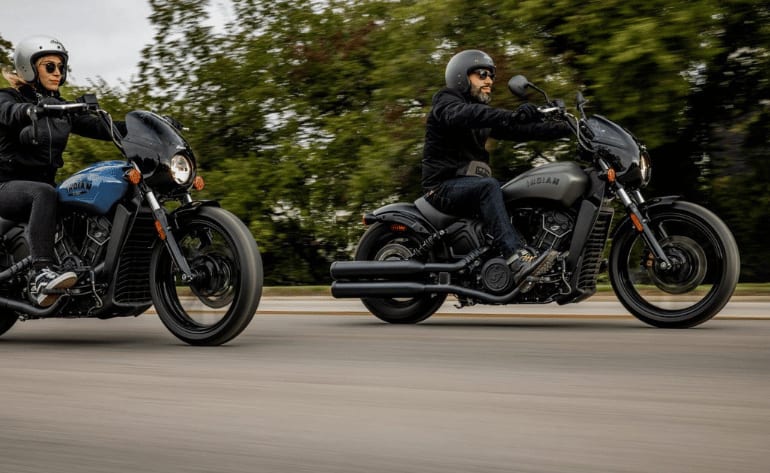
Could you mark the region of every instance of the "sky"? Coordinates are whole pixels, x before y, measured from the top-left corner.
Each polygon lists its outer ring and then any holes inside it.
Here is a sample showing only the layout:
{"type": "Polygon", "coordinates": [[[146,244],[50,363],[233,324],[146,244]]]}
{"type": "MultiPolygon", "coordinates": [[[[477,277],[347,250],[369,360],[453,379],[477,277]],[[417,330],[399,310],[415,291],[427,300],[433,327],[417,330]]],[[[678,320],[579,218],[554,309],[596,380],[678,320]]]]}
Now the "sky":
{"type": "Polygon", "coordinates": [[[14,45],[26,37],[41,34],[52,36],[60,40],[68,50],[70,71],[68,77],[69,83],[87,87],[89,79],[94,80],[101,76],[112,87],[122,86],[121,81],[128,83],[131,78],[141,74],[137,66],[141,58],[141,50],[152,41],[154,30],[148,19],[151,9],[147,0],[25,0],[19,1],[1,0],[0,36],[14,45]]]}

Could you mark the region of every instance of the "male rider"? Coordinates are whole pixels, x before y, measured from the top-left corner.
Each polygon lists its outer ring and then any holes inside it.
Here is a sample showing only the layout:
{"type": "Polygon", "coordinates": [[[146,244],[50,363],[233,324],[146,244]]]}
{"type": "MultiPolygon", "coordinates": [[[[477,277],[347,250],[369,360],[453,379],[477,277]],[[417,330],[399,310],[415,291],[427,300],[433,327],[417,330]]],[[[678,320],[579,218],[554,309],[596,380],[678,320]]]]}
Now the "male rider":
{"type": "Polygon", "coordinates": [[[488,151],[484,148],[488,137],[517,141],[538,140],[549,140],[572,135],[567,123],[543,121],[543,116],[533,104],[524,104],[513,111],[489,106],[496,68],[490,56],[480,50],[465,50],[453,56],[445,68],[446,86],[433,96],[432,109],[427,119],[426,134],[422,164],[422,185],[427,201],[442,212],[463,217],[480,217],[503,253],[514,275],[514,281],[518,284],[526,275],[535,275],[548,270],[556,257],[555,251],[538,261],[534,250],[526,248],[519,234],[510,223],[499,182],[491,176],[488,151]]]}

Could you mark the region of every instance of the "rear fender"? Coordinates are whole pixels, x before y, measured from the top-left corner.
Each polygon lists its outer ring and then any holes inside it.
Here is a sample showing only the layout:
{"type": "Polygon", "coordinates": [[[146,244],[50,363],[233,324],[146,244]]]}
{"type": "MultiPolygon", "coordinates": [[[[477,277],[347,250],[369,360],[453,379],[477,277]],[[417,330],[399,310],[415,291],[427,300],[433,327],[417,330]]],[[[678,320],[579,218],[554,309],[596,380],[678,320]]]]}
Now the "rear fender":
{"type": "Polygon", "coordinates": [[[425,218],[419,211],[415,205],[410,203],[396,203],[387,205],[364,215],[364,224],[369,225],[378,222],[401,224],[419,234],[432,234],[437,231],[425,218]]]}

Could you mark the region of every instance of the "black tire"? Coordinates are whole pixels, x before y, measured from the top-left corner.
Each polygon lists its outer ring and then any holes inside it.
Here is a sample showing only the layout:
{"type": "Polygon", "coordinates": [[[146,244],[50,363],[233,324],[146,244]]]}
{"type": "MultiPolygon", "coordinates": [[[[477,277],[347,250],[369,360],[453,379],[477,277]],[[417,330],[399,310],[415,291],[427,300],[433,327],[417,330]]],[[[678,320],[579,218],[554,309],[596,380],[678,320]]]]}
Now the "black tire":
{"type": "MultiPolygon", "coordinates": [[[[2,248],[13,256],[12,261],[20,261],[29,255],[29,247],[26,238],[26,233],[23,227],[17,226],[7,232],[3,237],[5,241],[2,248]]],[[[18,320],[19,313],[11,310],[7,310],[0,314],[0,335],[2,335],[12,328],[18,320]]],[[[12,298],[21,300],[22,296],[19,291],[10,290],[10,294],[5,295],[12,298]]],[[[3,266],[2,270],[7,269],[3,266]]]]}
{"type": "Polygon", "coordinates": [[[5,313],[0,315],[0,335],[2,335],[6,332],[15,324],[19,317],[14,313],[5,313]]]}
{"type": "Polygon", "coordinates": [[[738,281],[740,270],[740,254],[733,235],[724,223],[710,211],[698,205],[682,201],[677,201],[669,205],[652,206],[647,213],[650,227],[671,261],[675,263],[675,269],[663,272],[657,268],[651,253],[640,234],[636,231],[628,220],[621,225],[612,243],[609,264],[609,275],[612,286],[619,300],[630,313],[643,322],[659,328],[689,328],[703,323],[715,316],[731,298],[738,281]]]}
{"type": "Polygon", "coordinates": [[[157,246],[153,254],[150,279],[152,299],[161,320],[173,335],[191,345],[221,345],[233,339],[245,329],[255,314],[261,297],[263,281],[262,262],[256,243],[245,225],[229,211],[216,207],[201,207],[193,214],[179,216],[179,228],[173,233],[192,271],[200,275],[192,284],[182,283],[181,276],[164,245],[157,246]]]}
{"type": "MultiPolygon", "coordinates": [[[[418,248],[422,240],[416,235],[409,231],[395,231],[387,224],[379,222],[368,228],[360,241],[356,252],[355,260],[400,260],[408,259],[410,251],[418,248]]],[[[432,315],[439,309],[446,299],[446,294],[428,294],[409,298],[361,298],[362,302],[371,313],[383,321],[394,324],[413,324],[421,322],[432,315]]]]}

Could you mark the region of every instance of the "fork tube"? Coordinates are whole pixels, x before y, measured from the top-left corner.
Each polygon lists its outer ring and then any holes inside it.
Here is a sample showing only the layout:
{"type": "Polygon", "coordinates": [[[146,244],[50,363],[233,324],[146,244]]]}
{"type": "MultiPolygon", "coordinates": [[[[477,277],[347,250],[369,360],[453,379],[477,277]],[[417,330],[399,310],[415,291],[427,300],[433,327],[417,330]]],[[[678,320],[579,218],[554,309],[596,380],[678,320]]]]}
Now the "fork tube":
{"type": "MultiPolygon", "coordinates": [[[[671,263],[648,224],[647,220],[639,210],[636,202],[631,197],[620,183],[614,181],[615,192],[625,206],[634,226],[642,235],[646,243],[653,253],[658,261],[659,267],[664,270],[671,268],[671,263]]],[[[637,191],[638,197],[642,195],[637,191]]]]}
{"type": "Polygon", "coordinates": [[[177,243],[170,227],[166,213],[159,203],[151,190],[146,190],[144,193],[156,220],[156,228],[160,237],[165,243],[175,263],[182,273],[182,280],[186,282],[190,282],[195,278],[177,243]]]}

